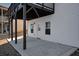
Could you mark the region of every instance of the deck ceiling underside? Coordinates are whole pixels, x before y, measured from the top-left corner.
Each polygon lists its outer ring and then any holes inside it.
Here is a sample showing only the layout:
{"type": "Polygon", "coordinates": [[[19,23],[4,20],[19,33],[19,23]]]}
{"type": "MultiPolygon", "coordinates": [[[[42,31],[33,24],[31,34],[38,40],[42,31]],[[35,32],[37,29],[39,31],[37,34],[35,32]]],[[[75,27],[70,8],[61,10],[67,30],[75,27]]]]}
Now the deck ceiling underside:
{"type": "MultiPolygon", "coordinates": [[[[36,18],[42,17],[48,15],[52,14],[54,13],[47,10],[42,9],[44,8],[36,8],[34,7],[36,10],[38,14],[38,15],[36,13],[33,8],[26,14],[27,20],[35,19],[36,18]],[[37,16],[39,15],[39,17],[37,16]]],[[[19,19],[23,19],[23,8],[21,8],[17,13],[17,18],[19,19]]],[[[28,5],[26,5],[26,9],[27,7],[26,11],[30,8],[32,7],[28,5]]]]}

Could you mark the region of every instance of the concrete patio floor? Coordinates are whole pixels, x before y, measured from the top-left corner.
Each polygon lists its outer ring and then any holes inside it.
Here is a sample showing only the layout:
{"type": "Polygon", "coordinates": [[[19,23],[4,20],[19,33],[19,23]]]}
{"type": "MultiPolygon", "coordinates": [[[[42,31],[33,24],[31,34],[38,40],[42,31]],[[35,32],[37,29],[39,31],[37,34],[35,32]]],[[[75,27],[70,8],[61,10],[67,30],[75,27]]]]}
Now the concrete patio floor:
{"type": "Polygon", "coordinates": [[[0,56],[20,56],[20,55],[11,45],[11,43],[10,45],[6,39],[4,39],[0,38],[0,56]]]}
{"type": "Polygon", "coordinates": [[[72,54],[77,48],[75,47],[65,45],[57,43],[47,41],[34,38],[30,37],[27,37],[27,44],[26,42],[27,46],[27,49],[25,50],[23,50],[23,41],[22,37],[20,38],[19,36],[17,44],[15,44],[15,40],[11,41],[10,40],[9,38],[8,40],[13,47],[23,56],[67,56],[72,54]]]}

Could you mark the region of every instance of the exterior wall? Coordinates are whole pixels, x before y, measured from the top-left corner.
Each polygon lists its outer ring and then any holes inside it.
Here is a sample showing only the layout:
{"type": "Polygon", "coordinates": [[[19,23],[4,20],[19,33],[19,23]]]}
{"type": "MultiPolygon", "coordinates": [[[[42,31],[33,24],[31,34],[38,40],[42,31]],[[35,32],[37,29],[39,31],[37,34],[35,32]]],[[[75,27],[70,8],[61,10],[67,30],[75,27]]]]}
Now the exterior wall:
{"type": "Polygon", "coordinates": [[[52,42],[56,42],[68,45],[72,46],[79,47],[79,4],[76,3],[75,5],[75,3],[73,4],[70,3],[70,4],[65,3],[67,4],[64,4],[60,3],[62,4],[58,3],[56,4],[55,5],[55,14],[50,15],[36,19],[30,21],[29,24],[29,28],[28,26],[29,31],[28,29],[29,36],[34,37],[38,38],[36,37],[38,37],[44,40],[47,40],[52,42]],[[45,22],[46,22],[49,21],[51,22],[51,34],[49,35],[45,35],[45,22]],[[30,30],[30,24],[32,24],[35,23],[34,26],[34,33],[31,33],[30,30]],[[42,29],[39,31],[37,31],[38,25],[39,23],[39,27],[42,29]]]}
{"type": "MultiPolygon", "coordinates": [[[[22,19],[19,19],[17,20],[17,32],[22,32],[23,31],[23,20],[22,19]]],[[[13,20],[13,31],[15,33],[15,20],[13,20]]],[[[27,29],[27,23],[26,23],[26,29],[27,29]]],[[[27,22],[27,21],[26,21],[27,22]]]]}

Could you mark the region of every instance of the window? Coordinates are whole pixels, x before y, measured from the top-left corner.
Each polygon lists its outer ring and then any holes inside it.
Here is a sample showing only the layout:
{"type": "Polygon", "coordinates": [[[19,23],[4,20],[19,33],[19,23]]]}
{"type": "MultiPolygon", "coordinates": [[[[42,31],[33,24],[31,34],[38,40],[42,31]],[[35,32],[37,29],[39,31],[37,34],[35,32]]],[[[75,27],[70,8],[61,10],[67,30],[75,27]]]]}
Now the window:
{"type": "Polygon", "coordinates": [[[50,22],[46,22],[45,25],[46,25],[45,28],[45,34],[50,35],[50,22]]]}
{"type": "Polygon", "coordinates": [[[3,11],[3,16],[6,16],[6,12],[8,11],[4,10],[3,11]]]}
{"type": "Polygon", "coordinates": [[[31,33],[35,32],[34,31],[34,25],[32,23],[30,27],[31,27],[31,33]]]}

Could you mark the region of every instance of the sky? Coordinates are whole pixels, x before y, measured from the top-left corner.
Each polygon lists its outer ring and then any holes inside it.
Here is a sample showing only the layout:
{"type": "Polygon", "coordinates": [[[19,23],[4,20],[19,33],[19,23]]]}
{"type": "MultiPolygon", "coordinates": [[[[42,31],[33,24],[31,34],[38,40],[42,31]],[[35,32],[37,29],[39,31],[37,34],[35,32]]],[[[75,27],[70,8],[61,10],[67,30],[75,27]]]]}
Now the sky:
{"type": "Polygon", "coordinates": [[[5,7],[9,8],[9,7],[11,3],[0,3],[0,5],[5,7]]]}

